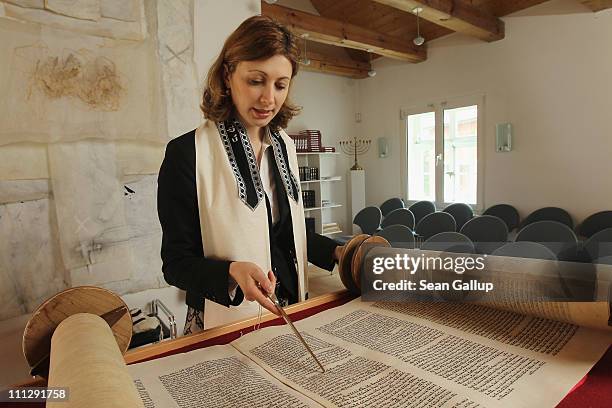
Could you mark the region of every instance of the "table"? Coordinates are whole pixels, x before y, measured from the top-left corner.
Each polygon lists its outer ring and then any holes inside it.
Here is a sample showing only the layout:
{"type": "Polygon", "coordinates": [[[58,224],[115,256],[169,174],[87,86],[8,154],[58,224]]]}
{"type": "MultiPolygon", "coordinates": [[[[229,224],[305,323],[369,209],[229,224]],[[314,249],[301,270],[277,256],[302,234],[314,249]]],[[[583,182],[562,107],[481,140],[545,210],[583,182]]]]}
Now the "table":
{"type": "MultiPolygon", "coordinates": [[[[131,364],[211,346],[226,344],[253,330],[253,326],[258,322],[256,317],[206,330],[202,332],[128,351],[125,356],[126,363],[131,364]]],[[[612,406],[612,345],[600,360],[577,386],[558,404],[557,408],[592,407],[590,408],[604,407],[608,408],[612,406]]],[[[320,296],[285,308],[293,320],[297,321],[323,311],[344,304],[356,297],[345,290],[320,296]]],[[[268,314],[261,319],[261,327],[285,324],[282,319],[268,314]]],[[[44,407],[44,404],[0,404],[1,407],[25,408],[30,407],[44,407]]],[[[20,383],[20,386],[44,386],[39,382],[20,383]]]]}

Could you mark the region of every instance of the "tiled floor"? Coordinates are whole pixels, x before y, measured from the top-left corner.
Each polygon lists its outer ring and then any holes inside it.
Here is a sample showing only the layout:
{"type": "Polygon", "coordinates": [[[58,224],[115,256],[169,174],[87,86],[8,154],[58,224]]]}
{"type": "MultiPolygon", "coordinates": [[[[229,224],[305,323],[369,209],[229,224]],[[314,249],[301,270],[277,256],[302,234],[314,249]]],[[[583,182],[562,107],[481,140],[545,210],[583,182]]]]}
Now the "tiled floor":
{"type": "Polygon", "coordinates": [[[337,266],[334,269],[331,274],[330,272],[311,265],[308,270],[309,286],[309,297],[312,298],[319,295],[327,293],[334,292],[344,289],[344,286],[340,279],[337,266]]]}

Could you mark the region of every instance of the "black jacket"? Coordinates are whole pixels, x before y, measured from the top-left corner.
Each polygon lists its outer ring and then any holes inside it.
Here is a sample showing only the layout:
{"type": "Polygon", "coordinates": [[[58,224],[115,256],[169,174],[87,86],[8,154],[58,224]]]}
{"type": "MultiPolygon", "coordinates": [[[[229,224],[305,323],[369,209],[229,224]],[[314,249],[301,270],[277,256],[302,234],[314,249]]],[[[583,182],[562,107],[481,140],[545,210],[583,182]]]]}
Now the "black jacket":
{"type": "MultiPolygon", "coordinates": [[[[186,304],[197,310],[202,310],[205,298],[226,306],[240,304],[244,297],[239,287],[234,298],[231,302],[228,292],[230,260],[219,260],[207,258],[204,254],[201,235],[196,185],[195,156],[195,131],[191,131],[169,142],[166,148],[165,156],[159,172],[157,200],[158,214],[163,232],[161,254],[163,264],[162,268],[165,280],[170,284],[186,291],[186,304]]],[[[289,292],[295,292],[294,301],[297,295],[297,287],[292,288],[291,274],[295,274],[294,281],[297,286],[297,276],[293,262],[293,236],[291,218],[285,190],[277,187],[278,204],[280,219],[274,227],[269,221],[271,242],[271,257],[273,268],[285,277],[280,280],[287,283],[289,292]]],[[[307,231],[308,260],[319,267],[329,270],[333,269],[334,263],[332,257],[336,244],[332,239],[307,231]]],[[[282,186],[278,170],[272,160],[277,186],[282,186]]]]}

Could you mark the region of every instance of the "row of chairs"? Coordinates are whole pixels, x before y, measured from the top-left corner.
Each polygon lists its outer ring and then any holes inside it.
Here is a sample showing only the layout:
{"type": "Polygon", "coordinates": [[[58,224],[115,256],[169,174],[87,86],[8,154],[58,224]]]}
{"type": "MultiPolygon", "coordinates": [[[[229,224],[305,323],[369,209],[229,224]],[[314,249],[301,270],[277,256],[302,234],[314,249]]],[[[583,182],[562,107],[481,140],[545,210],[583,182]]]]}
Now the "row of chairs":
{"type": "MultiPolygon", "coordinates": [[[[366,233],[374,233],[369,231],[375,231],[387,225],[391,225],[396,219],[401,219],[403,224],[409,226],[412,230],[425,218],[436,212],[436,208],[434,203],[429,201],[420,201],[413,204],[406,210],[403,200],[399,198],[391,198],[383,203],[380,208],[373,206],[364,208],[354,218],[353,223],[359,226],[366,233]]],[[[472,209],[469,205],[461,203],[454,203],[445,208],[440,212],[451,215],[454,222],[455,230],[459,230],[468,221],[474,216],[472,209]]],[[[443,215],[439,218],[445,226],[450,225],[450,218],[443,215]]]]}
{"type": "Polygon", "coordinates": [[[393,247],[413,249],[418,247],[423,250],[427,250],[476,254],[486,254],[527,258],[612,264],[612,228],[605,229],[597,233],[582,243],[578,242],[573,231],[563,224],[555,221],[540,221],[529,225],[522,229],[514,242],[496,241],[489,241],[490,237],[482,235],[482,230],[475,227],[474,221],[480,219],[486,220],[486,224],[495,225],[503,222],[494,216],[482,216],[473,219],[464,226],[460,232],[447,231],[438,233],[428,238],[420,244],[411,229],[403,225],[392,225],[384,228],[374,234],[385,238],[393,247]]]}
{"type": "Polygon", "coordinates": [[[576,232],[580,236],[588,238],[601,231],[608,228],[612,228],[612,211],[608,210],[595,213],[588,216],[580,223],[576,227],[570,214],[564,209],[557,207],[546,207],[538,209],[529,214],[525,219],[521,221],[518,211],[512,206],[508,204],[498,204],[487,209],[483,214],[494,215],[502,219],[507,223],[509,231],[522,228],[530,224],[541,221],[555,221],[565,225],[576,232]]]}
{"type": "MultiPolygon", "coordinates": [[[[440,212],[435,212],[435,205],[428,201],[420,201],[405,209],[402,199],[395,198],[386,201],[379,207],[367,207],[357,214],[354,223],[360,226],[363,232],[370,234],[379,234],[394,241],[401,247],[414,247],[422,244],[443,243],[445,239],[455,236],[458,240],[457,245],[465,245],[464,249],[468,250],[472,244],[476,253],[492,254],[507,243],[509,231],[521,227],[514,241],[539,243],[552,253],[556,259],[589,262],[612,255],[612,220],[608,232],[606,227],[612,216],[612,211],[599,212],[587,218],[580,226],[581,235],[589,237],[584,242],[580,242],[572,229],[573,225],[571,217],[565,210],[554,207],[543,208],[533,212],[521,224],[518,212],[515,208],[507,204],[501,204],[488,208],[484,215],[474,217],[471,207],[465,204],[457,203],[450,205],[440,212]]],[[[510,247],[521,248],[525,247],[546,258],[541,252],[526,244],[519,244],[510,247]]]]}
{"type": "Polygon", "coordinates": [[[387,205],[383,205],[379,208],[374,206],[367,207],[361,210],[354,218],[353,223],[359,226],[363,232],[372,235],[382,228],[392,225],[400,224],[404,225],[413,230],[421,237],[425,240],[439,232],[452,231],[458,231],[469,221],[473,218],[473,212],[467,204],[457,203],[450,205],[440,212],[436,212],[434,204],[428,201],[420,201],[407,208],[402,207],[396,208],[391,208],[387,205]],[[382,209],[384,209],[384,219],[382,209]]]}
{"type": "MultiPolygon", "coordinates": [[[[440,243],[447,242],[454,243],[461,245],[465,242],[468,249],[472,248],[476,253],[490,254],[498,248],[506,243],[508,235],[507,226],[502,220],[494,216],[485,215],[472,218],[468,221],[456,233],[456,222],[450,214],[442,212],[437,212],[428,215],[421,220],[414,231],[410,226],[399,222],[395,223],[383,224],[382,229],[373,233],[382,236],[389,241],[398,243],[398,247],[413,248],[423,242],[423,245],[432,242],[440,243]],[[450,241],[444,241],[447,237],[450,241]]],[[[394,210],[404,213],[408,209],[394,210]]]]}
{"type": "MultiPolygon", "coordinates": [[[[516,208],[508,204],[497,204],[486,209],[482,214],[498,217],[504,221],[509,232],[521,229],[530,224],[540,221],[556,221],[565,225],[574,230],[574,223],[572,217],[566,210],[556,207],[546,207],[538,209],[529,214],[522,222],[516,208]]],[[[595,213],[589,216],[576,226],[575,231],[578,236],[589,238],[598,232],[607,228],[612,228],[612,211],[608,210],[595,213]]],[[[396,197],[386,200],[380,207],[380,220],[375,211],[369,210],[369,215],[355,216],[356,224],[361,226],[361,222],[367,224],[366,228],[371,229],[375,226],[385,227],[381,224],[394,210],[405,208],[404,200],[396,197]]],[[[441,210],[452,215],[456,223],[456,230],[459,231],[465,223],[475,216],[470,206],[462,203],[454,203],[441,210]]],[[[413,204],[408,208],[414,215],[414,224],[410,228],[414,229],[421,219],[436,211],[434,203],[427,201],[420,201],[413,204]]]]}

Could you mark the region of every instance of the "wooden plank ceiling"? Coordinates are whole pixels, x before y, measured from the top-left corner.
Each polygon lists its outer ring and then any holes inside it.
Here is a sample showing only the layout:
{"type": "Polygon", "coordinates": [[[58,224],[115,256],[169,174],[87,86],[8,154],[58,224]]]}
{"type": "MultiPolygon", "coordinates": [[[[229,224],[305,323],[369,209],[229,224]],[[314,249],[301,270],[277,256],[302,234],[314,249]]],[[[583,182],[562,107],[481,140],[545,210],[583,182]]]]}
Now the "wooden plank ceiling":
{"type": "Polygon", "coordinates": [[[612,0],[581,0],[581,4],[582,3],[594,12],[599,11],[610,8],[612,8],[612,0]]]}
{"type": "MultiPolygon", "coordinates": [[[[302,69],[331,73],[354,78],[365,78],[371,67],[371,60],[381,57],[393,58],[413,63],[421,62],[427,58],[427,42],[455,32],[461,33],[488,42],[502,40],[504,36],[504,22],[499,18],[549,0],[309,0],[318,15],[297,10],[275,4],[271,5],[262,1],[262,14],[270,16],[285,24],[295,33],[301,36],[310,65],[301,65],[302,69]],[[413,11],[417,6],[423,10],[419,12],[420,33],[427,41],[421,46],[414,45],[413,40],[417,35],[417,20],[413,11]]],[[[577,0],[594,11],[612,7],[612,0],[577,0]]]]}

